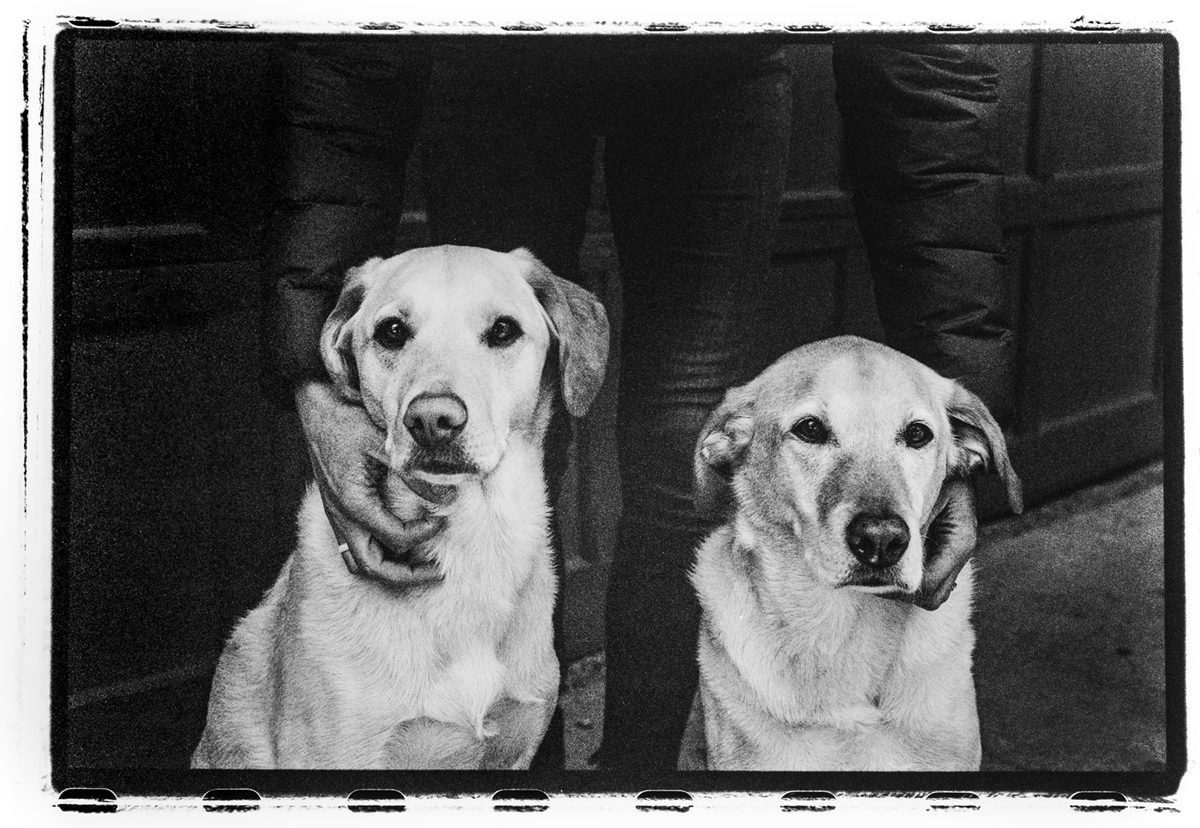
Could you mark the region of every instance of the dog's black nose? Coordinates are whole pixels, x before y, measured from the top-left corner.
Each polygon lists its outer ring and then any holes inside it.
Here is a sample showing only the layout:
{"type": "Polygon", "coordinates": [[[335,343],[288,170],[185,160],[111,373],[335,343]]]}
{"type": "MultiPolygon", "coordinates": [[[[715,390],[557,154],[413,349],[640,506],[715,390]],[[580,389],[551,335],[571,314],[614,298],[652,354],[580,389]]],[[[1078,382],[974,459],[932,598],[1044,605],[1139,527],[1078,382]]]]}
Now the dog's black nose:
{"type": "Polygon", "coordinates": [[[902,519],[895,515],[860,513],[851,520],[846,533],[848,546],[854,555],[863,563],[874,568],[885,568],[893,565],[901,558],[908,545],[910,537],[907,527],[902,519]]]}
{"type": "Polygon", "coordinates": [[[444,445],[460,433],[467,423],[468,413],[465,405],[460,398],[452,394],[421,394],[410,402],[403,418],[403,423],[416,442],[423,447],[430,448],[444,445]]]}

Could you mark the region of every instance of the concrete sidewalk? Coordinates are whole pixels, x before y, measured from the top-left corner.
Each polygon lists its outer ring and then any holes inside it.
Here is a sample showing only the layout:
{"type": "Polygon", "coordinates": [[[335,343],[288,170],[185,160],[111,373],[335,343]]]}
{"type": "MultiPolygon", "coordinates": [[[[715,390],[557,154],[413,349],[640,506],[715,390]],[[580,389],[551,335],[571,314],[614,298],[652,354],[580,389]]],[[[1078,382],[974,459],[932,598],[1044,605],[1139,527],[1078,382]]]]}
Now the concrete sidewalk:
{"type": "MultiPolygon", "coordinates": [[[[982,734],[984,770],[1120,771],[1162,769],[1166,756],[1165,716],[1162,468],[1155,465],[1040,505],[1024,514],[982,526],[977,557],[975,675],[982,734]]],[[[567,768],[585,768],[601,737],[604,663],[602,654],[576,661],[569,669],[563,701],[567,725],[567,768]]],[[[702,767],[702,736],[693,720],[685,737],[680,763],[685,767],[702,767]]]]}

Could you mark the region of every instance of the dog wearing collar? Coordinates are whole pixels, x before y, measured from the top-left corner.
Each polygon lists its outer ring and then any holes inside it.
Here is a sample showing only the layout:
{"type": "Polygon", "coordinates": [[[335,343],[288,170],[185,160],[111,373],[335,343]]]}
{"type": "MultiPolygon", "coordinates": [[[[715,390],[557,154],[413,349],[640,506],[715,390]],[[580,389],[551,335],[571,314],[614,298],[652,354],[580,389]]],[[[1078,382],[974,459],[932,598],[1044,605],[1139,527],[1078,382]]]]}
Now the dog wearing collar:
{"type": "Polygon", "coordinates": [[[476,248],[448,246],[413,250],[388,259],[372,259],[351,271],[320,338],[323,360],[342,396],[359,401],[386,436],[385,502],[401,518],[444,515],[444,530],[407,556],[406,564],[429,575],[403,588],[350,574],[315,488],[310,486],[300,511],[297,547],[264,600],[236,626],[219,661],[211,692],[206,729],[192,759],[193,768],[341,768],[526,769],[545,732],[557,699],[559,670],[552,643],[552,612],[556,590],[542,447],[556,395],[574,417],[584,415],[604,379],[609,327],[603,307],[590,293],[556,276],[524,249],[504,253],[476,248]]]}

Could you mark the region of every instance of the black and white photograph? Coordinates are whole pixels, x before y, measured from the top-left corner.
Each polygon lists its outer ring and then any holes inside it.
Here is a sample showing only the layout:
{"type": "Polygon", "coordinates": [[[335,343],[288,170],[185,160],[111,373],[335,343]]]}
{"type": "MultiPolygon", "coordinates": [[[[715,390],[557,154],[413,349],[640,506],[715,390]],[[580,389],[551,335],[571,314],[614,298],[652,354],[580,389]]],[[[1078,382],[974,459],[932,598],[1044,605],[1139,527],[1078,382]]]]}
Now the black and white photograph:
{"type": "Polygon", "coordinates": [[[297,794],[496,792],[661,794],[668,807],[687,809],[689,792],[751,790],[809,806],[840,791],[1102,792],[1121,802],[1176,793],[1184,770],[1182,346],[1178,44],[1168,32],[1087,22],[1007,31],[928,25],[839,27],[781,18],[738,31],[715,24],[319,24],[64,20],[52,31],[52,157],[53,272],[26,271],[53,295],[49,734],[52,789],[87,796],[297,794]]]}

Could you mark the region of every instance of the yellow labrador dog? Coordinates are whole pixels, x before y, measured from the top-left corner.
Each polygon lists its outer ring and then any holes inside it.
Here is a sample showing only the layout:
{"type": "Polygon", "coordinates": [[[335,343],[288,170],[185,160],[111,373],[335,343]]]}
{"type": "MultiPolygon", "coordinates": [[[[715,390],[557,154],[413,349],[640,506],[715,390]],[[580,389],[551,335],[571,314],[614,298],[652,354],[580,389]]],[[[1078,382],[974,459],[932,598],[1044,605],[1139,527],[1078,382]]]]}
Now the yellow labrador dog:
{"type": "Polygon", "coordinates": [[[353,269],[321,336],[327,370],[346,396],[360,399],[373,420],[386,431],[389,468],[384,499],[405,520],[429,513],[445,515],[445,529],[416,551],[413,566],[436,567],[438,577],[405,589],[349,574],[315,488],[310,486],[299,516],[299,544],[261,604],[237,625],[220,659],[211,693],[206,730],[193,757],[193,767],[284,768],[527,768],[556,704],[559,670],[552,646],[552,611],[556,587],[550,543],[542,445],[557,387],[570,414],[584,415],[602,382],[608,346],[608,322],[602,306],[590,293],[554,275],[525,250],[503,253],[463,246],[414,250],[353,269]],[[456,492],[448,505],[423,500],[413,492],[456,492]]]}
{"type": "Polygon", "coordinates": [[[943,483],[989,467],[1003,477],[1013,511],[1022,510],[1020,486],[1009,461],[1001,431],[979,398],[916,361],[882,345],[847,336],[814,343],[787,354],[747,385],[730,390],[699,438],[696,457],[698,502],[710,509],[732,502],[732,519],[701,544],[692,576],[703,611],[698,653],[709,768],[718,769],[801,770],[976,770],[980,764],[980,738],[972,675],[971,570],[965,567],[950,598],[933,613],[881,595],[914,592],[921,585],[925,534],[944,504],[943,483]]]}

